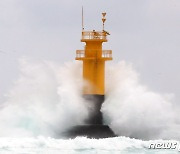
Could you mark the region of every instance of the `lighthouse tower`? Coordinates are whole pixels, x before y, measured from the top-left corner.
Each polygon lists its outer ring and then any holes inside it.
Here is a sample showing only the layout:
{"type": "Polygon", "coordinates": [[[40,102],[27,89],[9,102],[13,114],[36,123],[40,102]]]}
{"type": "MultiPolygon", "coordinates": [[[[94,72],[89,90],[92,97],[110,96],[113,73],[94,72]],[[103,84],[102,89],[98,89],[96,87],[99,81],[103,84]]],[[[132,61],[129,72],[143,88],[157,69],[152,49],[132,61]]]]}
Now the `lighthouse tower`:
{"type": "Polygon", "coordinates": [[[85,99],[89,101],[92,104],[93,108],[92,112],[89,119],[87,121],[88,124],[102,124],[102,115],[100,111],[100,109],[105,97],[105,62],[109,60],[112,60],[112,50],[103,50],[102,48],[102,44],[107,41],[107,35],[111,35],[106,31],[104,29],[104,24],[106,20],[105,15],[106,17],[106,13],[102,13],[102,24],[103,26],[102,31],[98,31],[94,30],[90,31],[85,31],[82,23],[82,35],[81,42],[84,42],[85,44],[84,50],[77,50],[76,53],[76,60],[81,60],[83,63],[83,78],[85,82],[83,89],[83,95],[85,99]]]}
{"type": "MultiPolygon", "coordinates": [[[[112,60],[112,51],[110,50],[103,50],[102,48],[102,44],[107,41],[107,35],[111,35],[106,31],[104,29],[104,24],[106,20],[105,15],[106,17],[106,13],[102,13],[102,22],[103,26],[102,31],[98,31],[94,30],[90,31],[85,31],[84,28],[83,24],[83,20],[82,21],[82,35],[81,42],[84,42],[85,44],[84,50],[77,50],[76,53],[76,60],[79,60],[83,62],[83,78],[85,82],[84,86],[82,90],[82,94],[84,98],[86,103],[90,103],[91,109],[88,119],[86,119],[86,123],[82,125],[73,126],[73,127],[66,131],[61,134],[61,136],[63,136],[73,138],[79,136],[85,136],[91,138],[101,138],[114,137],[115,135],[112,131],[108,126],[103,124],[102,115],[101,111],[100,111],[102,103],[104,102],[105,96],[105,62],[109,60],[112,60]]],[[[83,13],[82,14],[82,19],[83,19],[83,13]]]]}

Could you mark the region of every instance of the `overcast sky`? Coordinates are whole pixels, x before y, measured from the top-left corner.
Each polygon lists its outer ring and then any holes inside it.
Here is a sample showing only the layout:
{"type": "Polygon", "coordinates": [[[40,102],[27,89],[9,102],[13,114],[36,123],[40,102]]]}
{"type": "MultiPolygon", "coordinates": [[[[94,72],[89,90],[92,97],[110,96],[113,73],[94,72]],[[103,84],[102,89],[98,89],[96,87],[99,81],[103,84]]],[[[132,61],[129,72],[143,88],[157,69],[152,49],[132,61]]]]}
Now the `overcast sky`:
{"type": "Polygon", "coordinates": [[[180,101],[180,13],[180,0],[99,0],[101,1],[93,0],[0,0],[0,99],[2,99],[3,94],[9,90],[13,83],[18,77],[19,72],[18,59],[24,56],[36,60],[46,60],[55,61],[61,63],[74,60],[76,49],[83,49],[83,45],[80,41],[81,33],[81,7],[84,6],[84,18],[85,30],[102,30],[101,17],[101,12],[107,11],[107,19],[105,29],[110,32],[109,42],[104,45],[104,49],[112,49],[113,53],[114,63],[123,60],[133,63],[134,67],[140,74],[141,81],[151,89],[160,93],[174,93],[176,96],[176,102],[180,101]]]}

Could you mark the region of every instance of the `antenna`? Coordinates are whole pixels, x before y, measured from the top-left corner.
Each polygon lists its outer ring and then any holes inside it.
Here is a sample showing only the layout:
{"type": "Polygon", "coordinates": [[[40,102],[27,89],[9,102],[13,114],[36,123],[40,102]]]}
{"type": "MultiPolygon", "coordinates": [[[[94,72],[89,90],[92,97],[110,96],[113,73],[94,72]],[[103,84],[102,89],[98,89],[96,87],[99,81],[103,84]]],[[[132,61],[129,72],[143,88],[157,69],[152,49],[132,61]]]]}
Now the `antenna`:
{"type": "Polygon", "coordinates": [[[102,15],[103,29],[104,32],[104,24],[106,20],[105,15],[106,17],[106,12],[103,12],[102,15]]]}
{"type": "Polygon", "coordinates": [[[82,7],[82,31],[84,31],[84,17],[83,6],[82,7]]]}

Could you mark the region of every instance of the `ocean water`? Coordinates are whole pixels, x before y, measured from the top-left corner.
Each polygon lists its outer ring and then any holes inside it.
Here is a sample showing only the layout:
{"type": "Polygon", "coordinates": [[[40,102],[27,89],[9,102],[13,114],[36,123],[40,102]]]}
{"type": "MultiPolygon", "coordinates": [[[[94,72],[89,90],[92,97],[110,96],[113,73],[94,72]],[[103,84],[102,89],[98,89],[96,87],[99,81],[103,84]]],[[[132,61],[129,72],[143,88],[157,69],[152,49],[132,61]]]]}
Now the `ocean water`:
{"type": "Polygon", "coordinates": [[[85,137],[78,137],[74,139],[56,139],[48,137],[44,137],[41,136],[34,138],[11,138],[3,137],[5,138],[0,138],[0,154],[55,154],[174,154],[179,153],[178,146],[177,144],[176,149],[149,149],[150,144],[153,143],[178,143],[177,141],[165,140],[153,140],[145,141],[134,139],[133,139],[126,137],[120,137],[101,139],[89,139],[85,137]]]}
{"type": "Polygon", "coordinates": [[[139,74],[134,70],[132,65],[124,61],[107,67],[106,72],[106,99],[102,106],[101,110],[103,114],[104,124],[108,125],[119,137],[103,139],[89,139],[85,137],[78,137],[74,139],[63,139],[57,138],[57,134],[62,132],[73,126],[84,124],[85,119],[89,116],[91,106],[87,106],[81,96],[84,82],[82,78],[82,64],[76,62],[66,63],[62,66],[56,63],[47,61],[38,62],[25,59],[20,59],[20,74],[18,80],[16,80],[13,86],[6,95],[6,102],[0,102],[0,154],[74,154],[78,153],[85,154],[154,154],[170,154],[179,153],[180,126],[179,109],[172,101],[174,94],[163,94],[154,92],[146,86],[140,82],[139,74]]]}

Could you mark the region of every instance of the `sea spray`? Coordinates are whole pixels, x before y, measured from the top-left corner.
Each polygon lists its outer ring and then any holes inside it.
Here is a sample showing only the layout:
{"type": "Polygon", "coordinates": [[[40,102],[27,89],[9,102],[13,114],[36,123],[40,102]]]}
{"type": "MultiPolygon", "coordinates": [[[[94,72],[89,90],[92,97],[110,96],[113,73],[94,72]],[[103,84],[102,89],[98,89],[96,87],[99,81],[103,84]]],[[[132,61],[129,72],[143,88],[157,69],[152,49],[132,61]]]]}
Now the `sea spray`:
{"type": "Polygon", "coordinates": [[[102,139],[91,139],[84,137],[78,137],[74,139],[56,139],[48,137],[39,136],[39,137],[24,138],[18,139],[20,138],[12,138],[6,137],[0,138],[0,153],[7,154],[18,154],[22,153],[31,154],[37,154],[41,153],[46,154],[98,154],[122,154],[120,153],[127,154],[178,154],[180,150],[180,145],[178,141],[166,140],[156,140],[146,141],[134,139],[126,137],[118,137],[102,139]],[[170,144],[174,146],[167,146],[171,148],[169,148],[165,149],[167,144],[170,144]],[[155,147],[157,146],[155,145],[161,145],[159,146],[155,147]]]}
{"type": "Polygon", "coordinates": [[[124,61],[107,67],[106,78],[106,99],[102,107],[101,111],[103,112],[104,122],[109,125],[112,130],[118,135],[126,136],[131,137],[142,139],[150,139],[167,138],[169,139],[174,138],[179,139],[180,135],[179,131],[180,129],[179,124],[176,120],[177,114],[173,108],[171,101],[173,94],[161,95],[150,90],[145,86],[140,83],[139,79],[139,75],[133,68],[131,64],[128,64],[124,61]]]}
{"type": "MultiPolygon", "coordinates": [[[[83,124],[89,113],[89,108],[82,98],[82,89],[84,82],[82,78],[82,68],[80,63],[76,62],[65,63],[64,65],[60,65],[57,63],[46,61],[35,61],[22,58],[20,61],[20,72],[19,79],[15,82],[14,86],[7,95],[7,100],[0,109],[0,136],[17,136],[15,137],[35,136],[44,135],[42,136],[61,137],[57,135],[75,125],[83,124]]],[[[106,99],[101,110],[103,113],[104,123],[109,125],[114,132],[118,135],[132,137],[142,139],[153,139],[164,138],[171,139],[173,138],[180,139],[179,117],[177,113],[174,109],[171,102],[173,95],[161,95],[150,90],[145,86],[140,83],[138,74],[131,65],[121,61],[120,63],[111,65],[107,65],[106,78],[106,99]]]]}
{"type": "Polygon", "coordinates": [[[45,61],[40,62],[24,59],[20,59],[20,71],[21,71],[19,79],[15,82],[14,86],[10,91],[7,96],[7,100],[4,104],[4,106],[0,111],[0,136],[35,136],[39,135],[50,136],[55,136],[70,127],[79,124],[83,124],[88,115],[88,111],[86,106],[81,97],[82,89],[82,77],[80,71],[81,68],[79,63],[75,62],[71,63],[67,63],[62,66],[51,62],[45,61]]]}

